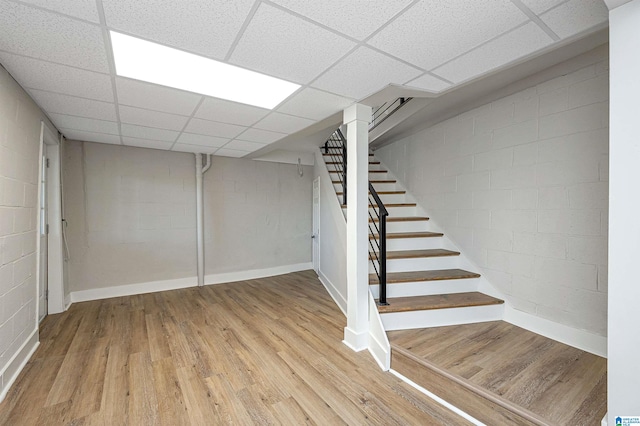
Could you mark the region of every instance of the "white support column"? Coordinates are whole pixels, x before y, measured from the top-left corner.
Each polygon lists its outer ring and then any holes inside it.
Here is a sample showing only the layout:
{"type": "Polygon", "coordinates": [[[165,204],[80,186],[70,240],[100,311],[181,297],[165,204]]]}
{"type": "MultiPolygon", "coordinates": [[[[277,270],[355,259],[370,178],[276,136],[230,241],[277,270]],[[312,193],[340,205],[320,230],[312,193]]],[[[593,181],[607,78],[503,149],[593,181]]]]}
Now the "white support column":
{"type": "Polygon", "coordinates": [[[371,108],[360,104],[356,104],[344,110],[344,122],[347,126],[347,277],[348,296],[347,305],[347,325],[344,332],[344,343],[356,351],[368,348],[368,293],[369,289],[368,276],[368,171],[368,127],[371,116],[371,108]]]}
{"type": "Polygon", "coordinates": [[[610,122],[609,233],[608,328],[608,425],[613,426],[617,417],[631,416],[640,417],[640,369],[639,365],[640,337],[638,330],[638,321],[640,309],[640,286],[638,282],[638,267],[640,232],[638,190],[640,183],[640,125],[638,121],[640,94],[640,0],[609,0],[610,64],[610,122]]]}

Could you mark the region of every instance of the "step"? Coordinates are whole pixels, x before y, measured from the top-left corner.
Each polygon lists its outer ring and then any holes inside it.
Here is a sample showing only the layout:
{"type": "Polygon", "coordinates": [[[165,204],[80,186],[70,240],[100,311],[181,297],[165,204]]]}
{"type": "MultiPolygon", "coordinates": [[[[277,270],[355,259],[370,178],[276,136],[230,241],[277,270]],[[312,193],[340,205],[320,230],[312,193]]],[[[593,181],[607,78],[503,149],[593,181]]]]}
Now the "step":
{"type": "MultiPolygon", "coordinates": [[[[400,190],[390,190],[388,191],[377,191],[378,195],[382,196],[383,195],[395,195],[406,194],[406,191],[400,190]]],[[[342,196],[343,192],[337,192],[336,194],[340,196],[341,194],[342,196]]]]}
{"type": "MultiPolygon", "coordinates": [[[[339,162],[329,161],[325,161],[325,164],[330,165],[341,165],[344,163],[340,161],[339,162]]],[[[381,164],[380,161],[369,161],[369,164],[372,165],[377,165],[381,164]]]]}
{"type": "MultiPolygon", "coordinates": [[[[481,276],[479,274],[459,269],[445,269],[441,270],[433,270],[417,271],[403,272],[387,273],[387,284],[395,283],[428,281],[445,280],[460,279],[477,278],[481,276]]],[[[369,284],[379,284],[378,278],[375,274],[369,274],[369,284]]]]}
{"type": "MultiPolygon", "coordinates": [[[[392,239],[418,238],[428,238],[441,237],[445,234],[436,232],[401,232],[399,233],[387,233],[387,240],[392,239]]],[[[379,239],[379,236],[376,234],[370,234],[368,239],[379,239]]]]}
{"type": "MultiPolygon", "coordinates": [[[[327,156],[336,155],[336,153],[332,154],[331,152],[327,153],[324,152],[324,148],[320,146],[322,153],[323,156],[327,156]]],[[[329,151],[336,151],[341,153],[343,149],[339,148],[329,148],[329,151]]],[[[369,157],[373,157],[375,155],[371,153],[370,152],[369,157]]]]}
{"type": "Polygon", "coordinates": [[[418,384],[428,389],[440,397],[487,425],[509,425],[528,426],[549,424],[545,420],[529,411],[517,406],[504,398],[486,391],[463,378],[447,371],[426,360],[419,358],[409,351],[391,342],[391,368],[418,384]]]}
{"type": "MultiPolygon", "coordinates": [[[[459,252],[437,248],[432,249],[415,250],[399,251],[387,251],[387,274],[399,272],[412,271],[441,270],[459,267],[459,252]]],[[[370,260],[369,272],[374,273],[378,263],[370,260]]]]}
{"type": "MultiPolygon", "coordinates": [[[[387,298],[417,296],[472,292],[478,290],[480,283],[480,278],[470,278],[468,279],[457,279],[428,281],[406,282],[388,283],[386,287],[387,298]]],[[[380,286],[376,284],[370,284],[369,288],[372,294],[375,299],[379,298],[379,294],[380,286]]]]}
{"type": "Polygon", "coordinates": [[[466,293],[461,293],[419,296],[395,298],[388,298],[388,305],[384,306],[378,306],[378,309],[381,314],[389,313],[402,312],[459,308],[495,305],[499,305],[504,303],[504,301],[479,292],[470,292],[466,293]]]}
{"type": "MultiPolygon", "coordinates": [[[[411,207],[415,207],[418,205],[415,203],[391,203],[387,204],[385,204],[386,209],[394,208],[411,207]]],[[[375,207],[377,210],[377,205],[369,204],[370,209],[371,208],[375,207]]],[[[343,208],[347,208],[347,205],[343,204],[340,206],[343,208]]]]}
{"type": "MultiPolygon", "coordinates": [[[[410,216],[408,217],[387,217],[387,223],[394,222],[406,222],[425,221],[429,221],[429,217],[410,216]]],[[[370,217],[369,222],[377,222],[380,220],[377,218],[371,219],[370,217]]]]}

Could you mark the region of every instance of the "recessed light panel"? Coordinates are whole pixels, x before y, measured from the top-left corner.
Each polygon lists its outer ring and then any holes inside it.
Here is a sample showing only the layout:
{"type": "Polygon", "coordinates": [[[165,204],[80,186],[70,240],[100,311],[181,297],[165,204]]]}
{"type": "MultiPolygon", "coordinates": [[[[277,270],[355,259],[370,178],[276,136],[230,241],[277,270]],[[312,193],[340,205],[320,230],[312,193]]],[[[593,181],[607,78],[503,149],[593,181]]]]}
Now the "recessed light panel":
{"type": "Polygon", "coordinates": [[[299,85],[276,78],[203,57],[119,33],[110,31],[116,69],[116,73],[121,76],[228,100],[260,107],[272,109],[298,89],[299,85]]]}

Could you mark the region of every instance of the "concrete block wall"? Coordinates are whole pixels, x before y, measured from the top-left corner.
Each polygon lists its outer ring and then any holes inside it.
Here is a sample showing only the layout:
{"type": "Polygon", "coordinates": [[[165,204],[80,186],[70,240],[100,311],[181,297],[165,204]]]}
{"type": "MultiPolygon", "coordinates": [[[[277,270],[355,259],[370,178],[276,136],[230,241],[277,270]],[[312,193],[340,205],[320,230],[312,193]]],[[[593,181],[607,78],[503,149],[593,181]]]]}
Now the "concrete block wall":
{"type": "MultiPolygon", "coordinates": [[[[71,141],[66,144],[63,165],[67,230],[71,259],[68,265],[71,292],[105,289],[104,295],[115,287],[161,281],[191,279],[196,283],[196,229],[195,160],[193,154],[84,142],[71,141]]],[[[311,168],[305,166],[303,178],[298,176],[296,165],[217,157],[213,157],[211,169],[205,174],[205,275],[236,272],[310,262],[311,202],[311,168]]]]}
{"type": "Polygon", "coordinates": [[[376,154],[405,185],[436,222],[480,268],[480,272],[505,294],[514,308],[539,317],[604,336],[607,326],[608,128],[608,59],[605,52],[587,66],[469,111],[415,134],[379,149],[376,154]]]}
{"type": "Polygon", "coordinates": [[[37,283],[36,276],[38,264],[36,248],[39,234],[37,221],[39,154],[41,120],[45,117],[32,100],[0,65],[0,394],[4,393],[9,382],[23,359],[16,359],[22,355],[21,348],[37,341],[37,283]]]}

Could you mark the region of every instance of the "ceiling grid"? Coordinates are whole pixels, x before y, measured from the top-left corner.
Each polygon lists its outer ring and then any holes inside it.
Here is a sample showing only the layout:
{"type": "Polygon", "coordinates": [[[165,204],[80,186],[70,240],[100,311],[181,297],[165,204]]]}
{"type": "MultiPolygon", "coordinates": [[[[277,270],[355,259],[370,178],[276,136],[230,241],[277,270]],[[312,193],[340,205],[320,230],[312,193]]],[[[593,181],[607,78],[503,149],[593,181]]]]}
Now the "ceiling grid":
{"type": "Polygon", "coordinates": [[[68,139],[242,157],[307,128],[392,85],[409,90],[424,91],[427,97],[454,90],[469,82],[601,29],[607,22],[608,12],[603,0],[394,0],[326,0],[322,2],[303,2],[292,0],[192,0],[183,3],[169,0],[0,0],[0,62],[28,92],[68,139]],[[110,30],[300,84],[300,88],[272,110],[242,104],[117,76],[112,52],[110,30]]]}

